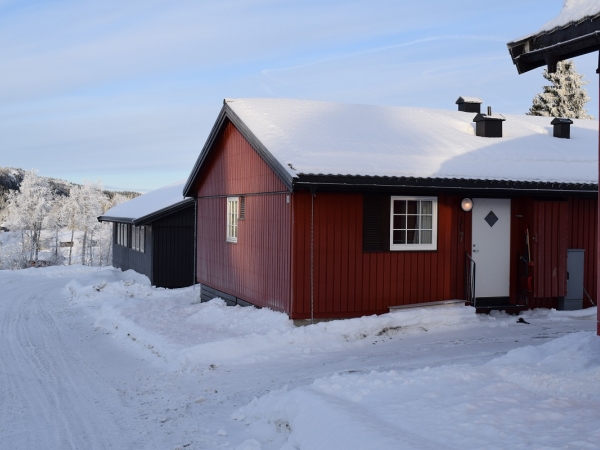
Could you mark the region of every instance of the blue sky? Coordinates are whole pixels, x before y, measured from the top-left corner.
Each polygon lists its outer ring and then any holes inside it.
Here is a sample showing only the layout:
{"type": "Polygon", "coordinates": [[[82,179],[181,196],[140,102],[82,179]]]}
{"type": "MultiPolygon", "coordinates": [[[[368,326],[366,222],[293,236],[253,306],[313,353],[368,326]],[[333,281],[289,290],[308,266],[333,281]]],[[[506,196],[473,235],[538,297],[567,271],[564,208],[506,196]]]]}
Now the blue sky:
{"type": "MultiPolygon", "coordinates": [[[[260,97],[296,98],[356,103],[455,109],[454,102],[459,95],[479,96],[498,113],[524,113],[545,82],[541,69],[519,76],[510,59],[505,43],[536,30],[559,13],[563,0],[505,0],[497,2],[467,0],[375,1],[270,1],[163,1],[159,0],[99,1],[0,1],[0,165],[38,170],[41,175],[59,177],[72,181],[103,180],[106,187],[139,190],[153,189],[187,177],[221,108],[223,98],[260,97]]],[[[576,58],[577,69],[590,81],[588,111],[598,117],[597,55],[576,58]]]]}

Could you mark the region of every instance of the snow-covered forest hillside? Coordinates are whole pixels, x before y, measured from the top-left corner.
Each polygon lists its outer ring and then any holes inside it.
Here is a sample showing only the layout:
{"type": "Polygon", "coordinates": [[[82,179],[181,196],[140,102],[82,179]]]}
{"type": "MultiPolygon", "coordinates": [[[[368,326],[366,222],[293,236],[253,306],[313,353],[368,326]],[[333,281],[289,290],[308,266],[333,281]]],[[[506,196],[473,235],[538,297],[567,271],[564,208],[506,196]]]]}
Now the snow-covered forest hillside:
{"type": "Polygon", "coordinates": [[[112,253],[111,225],[99,223],[97,217],[113,206],[138,195],[134,192],[113,192],[104,190],[100,182],[86,182],[80,185],[57,179],[38,176],[34,171],[10,168],[0,168],[0,269],[18,269],[28,267],[79,263],[86,265],[110,265],[112,253]]]}

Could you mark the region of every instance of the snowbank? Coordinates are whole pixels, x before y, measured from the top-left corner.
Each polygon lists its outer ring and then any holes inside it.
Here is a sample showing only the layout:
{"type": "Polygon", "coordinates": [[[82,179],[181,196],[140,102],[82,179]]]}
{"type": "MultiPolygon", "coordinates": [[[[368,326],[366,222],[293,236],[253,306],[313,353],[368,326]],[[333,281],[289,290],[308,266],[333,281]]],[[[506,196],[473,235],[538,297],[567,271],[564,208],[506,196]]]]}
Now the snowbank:
{"type": "Polygon", "coordinates": [[[197,303],[200,288],[189,288],[170,290],[152,287],[147,278],[133,271],[121,272],[115,268],[80,276],[67,285],[72,300],[97,309],[95,325],[117,332],[124,340],[134,340],[139,344],[162,356],[177,368],[189,368],[252,363],[280,357],[287,354],[309,354],[337,351],[354,346],[364,346],[391,339],[399,339],[415,333],[435,333],[453,329],[462,329],[482,325],[508,327],[515,321],[503,314],[491,315],[477,315],[472,307],[450,306],[432,308],[418,308],[381,315],[319,323],[303,327],[295,327],[285,314],[264,308],[244,307],[229,307],[221,298],[205,303],[197,303]]]}
{"type": "Polygon", "coordinates": [[[272,435],[283,434],[287,439],[287,448],[332,449],[372,449],[507,448],[596,448],[600,434],[597,422],[597,414],[600,403],[600,338],[588,332],[569,335],[536,347],[526,347],[514,350],[482,366],[452,365],[405,372],[371,372],[367,374],[340,374],[317,380],[311,385],[294,389],[274,391],[237,410],[231,417],[247,424],[250,428],[270,425],[272,435]]]}
{"type": "MultiPolygon", "coordinates": [[[[381,315],[319,323],[303,327],[295,327],[285,314],[263,308],[228,306],[220,299],[198,304],[199,286],[173,290],[151,287],[147,277],[130,270],[125,272],[111,268],[106,270],[81,275],[67,285],[71,298],[79,303],[95,309],[96,325],[114,332],[123,340],[132,341],[162,356],[176,369],[245,364],[277,358],[289,354],[305,354],[333,352],[357,346],[368,346],[378,342],[402,339],[411,335],[426,333],[432,334],[481,326],[492,327],[507,327],[516,326],[514,319],[506,314],[477,315],[472,307],[448,306],[403,310],[381,315]]],[[[563,320],[567,317],[593,317],[595,310],[560,312],[548,310],[539,310],[522,313],[525,318],[543,318],[547,320],[563,320]]]]}

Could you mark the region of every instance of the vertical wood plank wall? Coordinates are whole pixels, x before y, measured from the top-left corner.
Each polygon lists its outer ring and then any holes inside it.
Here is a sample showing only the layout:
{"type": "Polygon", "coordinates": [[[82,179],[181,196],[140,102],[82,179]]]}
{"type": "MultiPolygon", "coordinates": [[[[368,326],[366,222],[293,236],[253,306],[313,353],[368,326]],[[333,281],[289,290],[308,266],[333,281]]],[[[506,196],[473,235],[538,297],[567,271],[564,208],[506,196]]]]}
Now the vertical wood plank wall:
{"type": "Polygon", "coordinates": [[[153,284],[160,287],[173,288],[178,288],[192,285],[194,278],[194,207],[193,203],[184,209],[152,222],[153,250],[153,284]]]}
{"type": "Polygon", "coordinates": [[[196,273],[198,282],[256,305],[287,312],[290,308],[291,222],[291,203],[287,203],[288,193],[283,183],[231,123],[227,124],[213,148],[205,165],[198,188],[197,245],[198,260],[196,273]],[[245,218],[238,222],[238,243],[226,243],[226,197],[245,195],[245,218]]]}
{"type": "MultiPolygon", "coordinates": [[[[117,224],[113,223],[113,266],[121,269],[125,271],[131,269],[148,277],[153,285],[154,283],[152,269],[153,248],[152,231],[151,227],[146,227],[145,238],[145,252],[141,252],[134,250],[130,247],[125,247],[116,243],[117,234],[116,229],[117,224]]],[[[131,240],[131,231],[129,231],[129,240],[131,240]]]]}
{"type": "MultiPolygon", "coordinates": [[[[543,299],[554,298],[566,295],[566,261],[569,238],[568,217],[568,201],[535,201],[533,210],[534,218],[534,237],[532,258],[536,266],[534,280],[534,299],[543,299]]],[[[543,306],[538,302],[530,306],[543,306]]],[[[543,305],[546,307],[554,305],[543,305]]]]}
{"type": "MultiPolygon", "coordinates": [[[[593,299],[597,288],[597,281],[595,277],[596,263],[596,199],[572,198],[568,200],[558,201],[535,200],[530,198],[517,198],[512,201],[514,215],[513,216],[511,262],[511,296],[516,296],[516,262],[519,254],[525,254],[525,232],[529,228],[531,253],[533,290],[529,297],[529,307],[557,308],[558,304],[558,297],[566,294],[567,249],[585,249],[584,287],[593,299]]],[[[584,306],[591,306],[590,302],[584,299],[584,306]]]]}
{"type": "MultiPolygon", "coordinates": [[[[363,252],[362,247],[363,205],[362,194],[317,192],[314,201],[314,258],[313,263],[314,317],[349,317],[363,314],[384,313],[391,306],[425,302],[464,298],[465,251],[470,248],[470,216],[460,210],[461,197],[442,195],[438,196],[438,250],[431,252],[363,252]]],[[[292,319],[310,318],[311,276],[311,194],[307,192],[294,192],[293,288],[292,319]]]]}
{"type": "Polygon", "coordinates": [[[233,124],[227,123],[224,128],[221,135],[215,143],[200,175],[200,184],[197,190],[198,197],[203,197],[225,195],[237,195],[253,193],[281,192],[288,190],[284,184],[251,146],[233,124]]]}
{"type": "MultiPolygon", "coordinates": [[[[597,259],[597,252],[598,214],[597,210],[598,202],[596,198],[586,199],[573,198],[569,200],[568,211],[569,239],[568,248],[579,249],[585,249],[584,262],[584,287],[590,296],[595,300],[597,295],[598,283],[596,275],[598,266],[597,259]]],[[[591,306],[591,304],[584,293],[584,306],[591,306]]]]}

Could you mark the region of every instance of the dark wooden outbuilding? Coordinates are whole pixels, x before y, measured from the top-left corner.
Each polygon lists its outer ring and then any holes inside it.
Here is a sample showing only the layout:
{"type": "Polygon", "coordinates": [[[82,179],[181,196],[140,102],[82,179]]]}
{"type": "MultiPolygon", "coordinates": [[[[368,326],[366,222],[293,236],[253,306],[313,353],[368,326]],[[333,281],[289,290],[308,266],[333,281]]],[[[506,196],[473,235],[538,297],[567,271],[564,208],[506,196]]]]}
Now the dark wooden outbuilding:
{"type": "Polygon", "coordinates": [[[195,216],[195,205],[192,199],[183,199],[181,192],[183,184],[179,183],[140,196],[113,208],[97,219],[100,221],[113,222],[113,266],[125,270],[131,269],[148,276],[153,286],[169,288],[178,288],[192,285],[194,278],[195,216]]]}
{"type": "MultiPolygon", "coordinates": [[[[578,141],[553,138],[549,119],[508,116],[504,126],[514,126],[509,138],[491,139],[475,136],[472,121],[474,114],[284,100],[253,99],[226,101],[213,129],[184,188],[184,195],[197,199],[197,258],[196,281],[202,284],[203,301],[219,295],[231,303],[252,304],[285,312],[293,319],[354,317],[388,312],[392,307],[461,299],[483,310],[494,308],[556,307],[567,290],[567,249],[585,249],[585,288],[590,295],[596,295],[596,210],[597,184],[577,180],[572,182],[539,180],[540,166],[536,166],[527,149],[546,145],[549,161],[560,157],[562,147],[569,145],[570,154],[584,157],[579,148],[598,132],[579,120],[574,126],[578,141]],[[477,277],[486,275],[483,262],[473,271],[473,260],[491,239],[474,234],[475,224],[478,230],[506,228],[500,247],[506,250],[501,290],[485,292],[477,277]],[[480,170],[492,176],[504,164],[516,174],[514,179],[494,179],[470,175],[480,170]],[[531,164],[531,180],[523,179],[521,165],[531,164]],[[466,199],[473,199],[473,211],[462,209],[466,199]],[[405,131],[413,129],[414,147],[405,131]],[[368,141],[387,135],[387,142],[368,141]],[[373,166],[379,173],[364,175],[373,166]],[[364,155],[356,154],[364,141],[364,155]],[[464,138],[464,150],[456,143],[464,138]],[[400,177],[402,171],[417,173],[400,177]]],[[[558,175],[565,162],[556,161],[550,163],[558,175]]]]}
{"type": "MultiPolygon", "coordinates": [[[[559,61],[579,56],[600,50],[600,4],[595,1],[576,0],[566,1],[560,15],[542,27],[540,31],[507,44],[510,54],[519,74],[527,72],[536,68],[546,66],[549,73],[555,72],[559,61]]],[[[595,260],[596,271],[592,274],[596,280],[600,277],[600,265],[595,260]]],[[[600,309],[598,309],[597,334],[600,335],[600,309]]],[[[564,137],[569,137],[566,131],[570,128],[568,128],[555,132],[562,133],[564,137]]],[[[600,301],[600,290],[595,294],[596,304],[600,301]]],[[[597,236],[599,232],[597,226],[593,233],[597,236]]],[[[597,73],[600,73],[600,55],[597,73]]],[[[596,259],[600,251],[596,249],[596,259]]],[[[600,144],[597,152],[600,154],[600,144]]]]}

